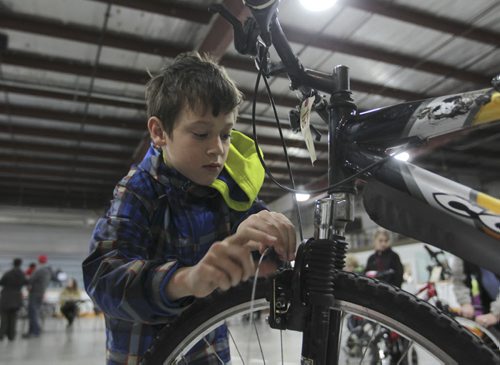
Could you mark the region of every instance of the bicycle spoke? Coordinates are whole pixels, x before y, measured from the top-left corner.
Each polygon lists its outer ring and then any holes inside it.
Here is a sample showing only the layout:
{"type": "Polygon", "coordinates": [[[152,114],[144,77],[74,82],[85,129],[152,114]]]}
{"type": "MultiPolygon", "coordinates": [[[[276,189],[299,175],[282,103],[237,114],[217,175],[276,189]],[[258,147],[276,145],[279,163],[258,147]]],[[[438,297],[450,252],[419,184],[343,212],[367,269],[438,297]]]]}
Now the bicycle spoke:
{"type": "Polygon", "coordinates": [[[266,364],[261,342],[260,343],[260,339],[257,328],[253,319],[253,314],[251,314],[252,322],[252,323],[254,327],[257,339],[257,340],[260,350],[263,362],[264,362],[264,365],[266,364]]]}
{"type": "Polygon", "coordinates": [[[283,344],[283,332],[284,331],[280,330],[280,336],[281,352],[281,361],[282,365],[284,365],[284,361],[283,344]]]}
{"type": "Polygon", "coordinates": [[[242,362],[243,365],[245,365],[245,363],[243,357],[235,340],[230,329],[228,327],[228,332],[234,346],[235,347],[239,357],[242,362]]]}
{"type": "MultiPolygon", "coordinates": [[[[407,347],[406,348],[406,349],[401,355],[399,360],[396,365],[400,365],[405,357],[407,357],[409,359],[407,356],[407,355],[412,347],[414,342],[412,341],[410,342],[409,342],[407,347]]],[[[409,365],[411,365],[410,363],[409,365]]]]}
{"type": "Polygon", "coordinates": [[[212,350],[213,354],[217,357],[218,361],[223,365],[224,365],[224,361],[219,357],[214,347],[207,341],[206,337],[204,337],[203,340],[206,344],[207,345],[209,350],[212,350]]]}
{"type": "Polygon", "coordinates": [[[364,360],[367,352],[374,339],[378,333],[379,330],[381,329],[379,324],[377,323],[368,342],[364,350],[363,355],[359,363],[359,365],[362,365],[362,363],[364,360]]]}

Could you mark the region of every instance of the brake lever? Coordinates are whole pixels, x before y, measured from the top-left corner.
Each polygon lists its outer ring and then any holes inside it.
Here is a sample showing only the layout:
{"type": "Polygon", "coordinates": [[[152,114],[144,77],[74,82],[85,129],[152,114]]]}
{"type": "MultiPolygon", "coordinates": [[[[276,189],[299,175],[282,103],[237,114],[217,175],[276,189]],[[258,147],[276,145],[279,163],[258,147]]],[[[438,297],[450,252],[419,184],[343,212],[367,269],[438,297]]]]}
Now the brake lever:
{"type": "Polygon", "coordinates": [[[257,55],[257,47],[256,45],[260,30],[259,31],[258,25],[252,17],[247,18],[244,25],[222,4],[211,4],[208,9],[208,11],[214,14],[218,14],[221,16],[232,25],[234,34],[234,44],[237,51],[241,54],[255,56],[257,55]]]}

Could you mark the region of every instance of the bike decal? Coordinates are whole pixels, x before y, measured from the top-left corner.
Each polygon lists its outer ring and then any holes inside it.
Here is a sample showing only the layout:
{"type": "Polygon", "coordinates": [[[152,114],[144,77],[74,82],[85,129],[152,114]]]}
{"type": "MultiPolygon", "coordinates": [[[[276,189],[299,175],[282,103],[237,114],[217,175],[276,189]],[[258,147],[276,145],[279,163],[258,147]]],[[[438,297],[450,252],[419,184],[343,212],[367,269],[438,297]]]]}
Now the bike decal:
{"type": "Polygon", "coordinates": [[[489,102],[481,107],[474,119],[472,124],[477,125],[484,124],[492,122],[499,121],[500,109],[500,92],[494,92],[491,96],[489,102]]]}
{"type": "MultiPolygon", "coordinates": [[[[435,98],[423,103],[415,112],[412,117],[414,120],[408,134],[410,136],[417,136],[423,139],[430,138],[462,129],[466,126],[474,122],[473,119],[479,109],[484,107],[486,90],[445,96],[435,98]]],[[[488,108],[487,113],[491,114],[488,108]]]]}
{"type": "Polygon", "coordinates": [[[466,199],[456,195],[451,195],[444,193],[434,193],[433,195],[436,202],[444,209],[454,214],[470,219],[475,223],[479,223],[484,228],[486,233],[494,233],[494,236],[500,235],[500,215],[497,215],[482,207],[474,204],[466,199]]]}
{"type": "Polygon", "coordinates": [[[500,239],[500,200],[474,190],[411,164],[407,162],[400,170],[408,190],[413,197],[426,202],[430,205],[444,210],[458,219],[481,230],[487,234],[497,239],[500,239]]]}
{"type": "Polygon", "coordinates": [[[478,191],[476,199],[478,204],[479,205],[497,214],[500,214],[500,200],[486,194],[479,192],[478,191]]]}

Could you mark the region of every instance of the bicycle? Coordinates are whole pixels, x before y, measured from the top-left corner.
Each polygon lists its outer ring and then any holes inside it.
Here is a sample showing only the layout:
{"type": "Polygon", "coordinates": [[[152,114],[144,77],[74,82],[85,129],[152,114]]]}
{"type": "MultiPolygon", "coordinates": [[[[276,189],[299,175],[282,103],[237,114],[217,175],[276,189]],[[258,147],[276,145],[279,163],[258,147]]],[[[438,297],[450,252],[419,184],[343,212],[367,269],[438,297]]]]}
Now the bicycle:
{"type": "MultiPolygon", "coordinates": [[[[365,361],[371,365],[383,364],[394,365],[418,365],[418,355],[414,348],[410,352],[405,351],[408,345],[405,339],[397,333],[376,323],[362,317],[356,316],[346,316],[348,334],[343,349],[346,354],[346,365],[359,364],[365,361]]],[[[372,278],[383,281],[395,274],[393,269],[389,269],[381,272],[373,271],[364,272],[366,276],[372,278]]]]}
{"type": "MultiPolygon", "coordinates": [[[[350,97],[348,67],[336,66],[330,75],[304,68],[294,55],[281,28],[277,14],[278,0],[245,0],[253,16],[243,25],[223,7],[217,4],[211,8],[233,24],[235,32],[235,47],[240,53],[253,56],[258,70],[256,90],[262,77],[268,90],[267,77],[286,72],[291,82],[291,87],[302,95],[302,111],[306,100],[328,125],[329,151],[328,188],[312,191],[313,194],[327,193],[327,197],[315,202],[315,236],[300,245],[294,267],[285,267],[269,278],[259,279],[253,296],[251,283],[245,283],[224,293],[216,293],[191,305],[176,321],[168,322],[143,359],[146,364],[167,364],[186,363],[185,356],[193,347],[204,354],[211,354],[213,363],[224,363],[205,336],[215,328],[231,321],[230,317],[270,308],[269,327],[264,327],[266,342],[258,344],[263,358],[276,355],[283,334],[304,334],[293,343],[302,343],[302,351],[292,361],[306,365],[342,364],[342,337],[345,315],[352,314],[377,322],[404,337],[409,345],[403,351],[415,350],[445,364],[500,364],[500,358],[453,319],[438,309],[408,293],[375,280],[342,271],[347,245],[344,238],[345,227],[354,217],[355,178],[362,177],[367,180],[363,195],[365,209],[373,221],[388,229],[433,245],[499,273],[500,204],[498,200],[413,165],[392,158],[396,153],[421,147],[434,138],[488,125],[500,120],[500,75],[492,80],[492,88],[478,91],[405,103],[360,113],[350,97]],[[272,45],[281,59],[278,63],[270,61],[268,52],[272,45]],[[277,333],[278,345],[271,345],[269,339],[272,333],[277,333]],[[329,101],[319,93],[330,94],[329,101]]],[[[291,114],[292,125],[308,124],[296,109],[291,114]]],[[[239,348],[234,348],[232,363],[245,363],[239,348]]],[[[292,188],[282,187],[288,191],[297,192],[292,183],[292,188]]],[[[259,151],[254,123],[254,140],[259,151]]],[[[285,362],[282,348],[281,363],[285,362]]],[[[255,120],[255,98],[253,114],[255,120]]]]}

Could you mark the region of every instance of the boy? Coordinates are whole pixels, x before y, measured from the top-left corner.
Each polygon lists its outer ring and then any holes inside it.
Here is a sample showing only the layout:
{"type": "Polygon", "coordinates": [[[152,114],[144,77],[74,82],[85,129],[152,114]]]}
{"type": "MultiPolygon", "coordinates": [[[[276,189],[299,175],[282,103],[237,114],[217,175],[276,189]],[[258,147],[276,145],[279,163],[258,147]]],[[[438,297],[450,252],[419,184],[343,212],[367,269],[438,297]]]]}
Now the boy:
{"type": "MultiPolygon", "coordinates": [[[[256,268],[250,251],[273,247],[282,260],[294,259],[296,238],[294,227],[284,215],[268,211],[255,199],[265,177],[251,140],[239,133],[232,132],[241,100],[241,94],[222,68],[199,54],[182,54],[146,85],[148,124],[152,145],[141,163],[132,169],[116,186],[110,209],[97,223],[91,242],[91,253],[83,264],[85,288],[106,316],[107,364],[137,364],[165,322],[173,319],[197,297],[207,296],[216,289],[225,290],[252,276],[256,268]]],[[[210,345],[224,361],[230,360],[226,328],[222,325],[209,336],[210,345]]],[[[211,361],[204,345],[200,350],[188,354],[188,361],[211,361]]]]}

